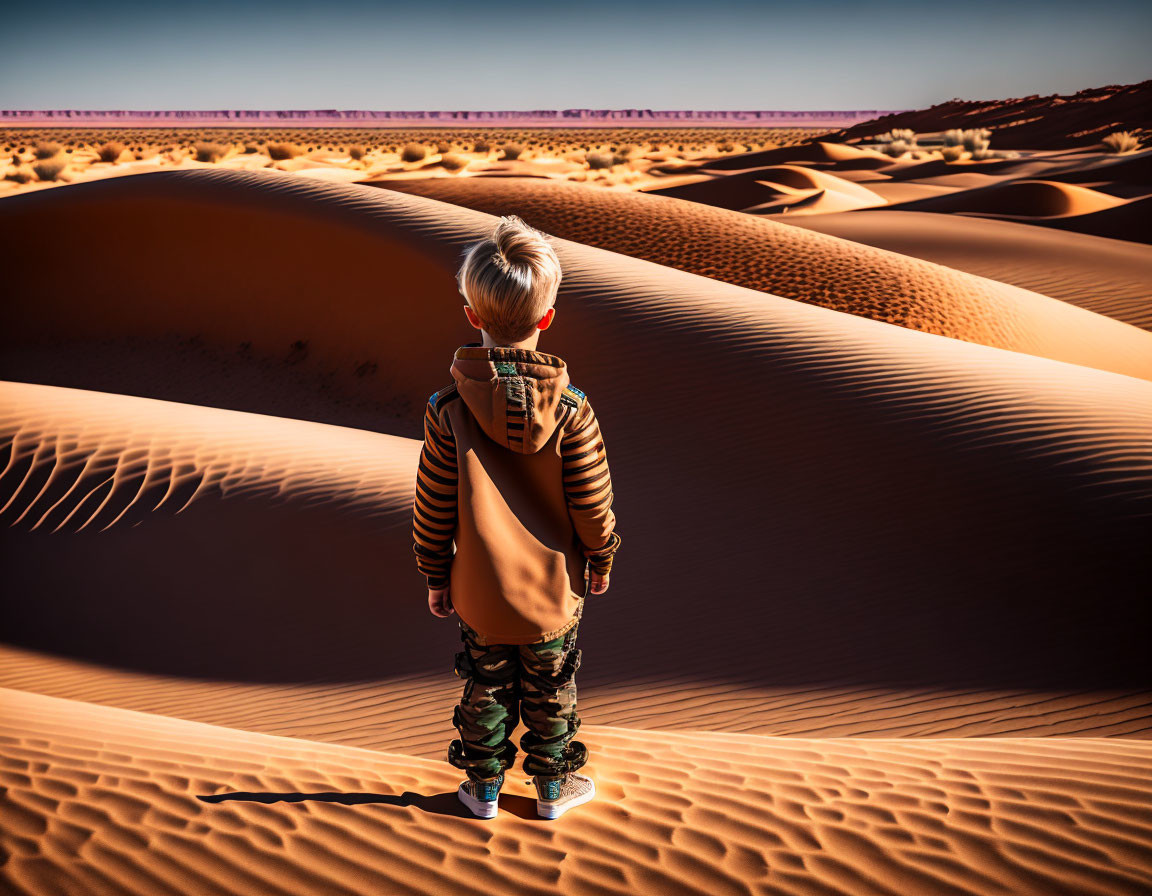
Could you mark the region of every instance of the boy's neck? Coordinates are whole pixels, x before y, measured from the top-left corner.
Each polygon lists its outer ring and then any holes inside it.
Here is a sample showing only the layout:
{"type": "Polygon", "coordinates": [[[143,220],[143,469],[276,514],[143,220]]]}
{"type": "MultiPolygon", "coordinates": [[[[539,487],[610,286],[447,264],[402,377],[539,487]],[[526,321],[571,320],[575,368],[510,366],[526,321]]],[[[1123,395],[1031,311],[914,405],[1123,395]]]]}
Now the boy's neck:
{"type": "Polygon", "coordinates": [[[536,330],[529,338],[520,342],[504,343],[498,342],[491,337],[487,331],[481,330],[482,338],[482,346],[486,348],[497,347],[505,347],[522,349],[535,351],[539,340],[540,331],[536,330]]]}

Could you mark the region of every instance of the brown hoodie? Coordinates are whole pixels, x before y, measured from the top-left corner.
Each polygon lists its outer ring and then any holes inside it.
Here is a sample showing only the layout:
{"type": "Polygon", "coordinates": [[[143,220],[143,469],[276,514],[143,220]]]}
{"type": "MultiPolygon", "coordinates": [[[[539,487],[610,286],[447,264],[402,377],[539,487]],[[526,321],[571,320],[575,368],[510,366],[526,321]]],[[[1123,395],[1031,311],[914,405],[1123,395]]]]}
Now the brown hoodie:
{"type": "Polygon", "coordinates": [[[566,362],[552,354],[511,347],[486,347],[474,342],[457,350],[450,370],[454,383],[430,396],[425,413],[425,433],[414,503],[414,552],[431,588],[448,586],[455,612],[489,643],[524,644],[560,636],[576,622],[576,609],[589,592],[585,565],[607,574],[620,541],[611,507],[613,492],[597,419],[585,394],[570,384],[566,362]]]}

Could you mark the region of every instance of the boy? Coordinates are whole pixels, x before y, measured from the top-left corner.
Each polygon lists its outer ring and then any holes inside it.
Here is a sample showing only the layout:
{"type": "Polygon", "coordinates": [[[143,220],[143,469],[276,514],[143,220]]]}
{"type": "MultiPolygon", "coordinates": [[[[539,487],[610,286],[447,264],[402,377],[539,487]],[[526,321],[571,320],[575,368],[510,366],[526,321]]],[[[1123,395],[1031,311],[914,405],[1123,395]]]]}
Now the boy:
{"type": "Polygon", "coordinates": [[[612,484],[597,420],[585,393],[570,384],[566,363],[557,356],[536,351],[539,334],[552,323],[561,275],[560,263],[547,237],[514,215],[501,218],[492,236],[467,248],[457,279],[469,323],[481,331],[484,340],[457,348],[451,368],[452,384],[432,394],[425,409],[425,432],[414,503],[413,539],[418,568],[427,577],[429,609],[440,618],[457,612],[464,650],[456,655],[456,672],[466,683],[452,718],[460,736],[448,748],[448,761],[468,775],[457,791],[460,800],[476,817],[495,818],[499,791],[517,753],[511,738],[521,716],[528,730],[521,739],[525,772],[533,776],[538,795],[537,814],[551,819],[595,796],[593,780],[575,772],[588,761],[585,745],[572,739],[579,727],[574,676],[582,655],[575,642],[586,596],[607,591],[612,560],[621,540],[615,529],[612,484]]]}

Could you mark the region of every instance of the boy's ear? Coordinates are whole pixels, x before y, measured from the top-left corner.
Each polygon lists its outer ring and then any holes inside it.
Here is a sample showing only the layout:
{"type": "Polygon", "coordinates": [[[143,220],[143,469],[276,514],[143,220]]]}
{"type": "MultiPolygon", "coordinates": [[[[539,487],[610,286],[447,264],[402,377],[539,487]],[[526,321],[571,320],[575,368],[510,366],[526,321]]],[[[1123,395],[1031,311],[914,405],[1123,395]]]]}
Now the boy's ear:
{"type": "Polygon", "coordinates": [[[547,310],[538,323],[537,328],[541,330],[547,329],[551,324],[554,317],[555,307],[553,306],[547,310]]]}
{"type": "Polygon", "coordinates": [[[477,329],[483,329],[483,324],[470,306],[466,304],[463,306],[467,318],[470,324],[477,329]]]}

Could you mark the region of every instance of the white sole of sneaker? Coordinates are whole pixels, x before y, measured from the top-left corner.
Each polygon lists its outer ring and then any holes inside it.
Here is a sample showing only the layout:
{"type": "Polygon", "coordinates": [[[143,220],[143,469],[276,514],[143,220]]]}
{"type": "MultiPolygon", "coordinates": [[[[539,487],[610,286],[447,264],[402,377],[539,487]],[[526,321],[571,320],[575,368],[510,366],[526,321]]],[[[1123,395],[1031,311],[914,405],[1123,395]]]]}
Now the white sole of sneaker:
{"type": "Polygon", "coordinates": [[[497,816],[498,812],[498,801],[489,802],[475,799],[465,789],[462,783],[458,788],[458,797],[461,803],[465,805],[474,816],[481,818],[493,818],[497,816]]]}
{"type": "Polygon", "coordinates": [[[548,801],[537,800],[537,812],[540,817],[551,820],[558,818],[569,809],[588,802],[592,800],[596,794],[595,785],[593,781],[590,791],[578,798],[565,802],[562,806],[548,801]]]}

